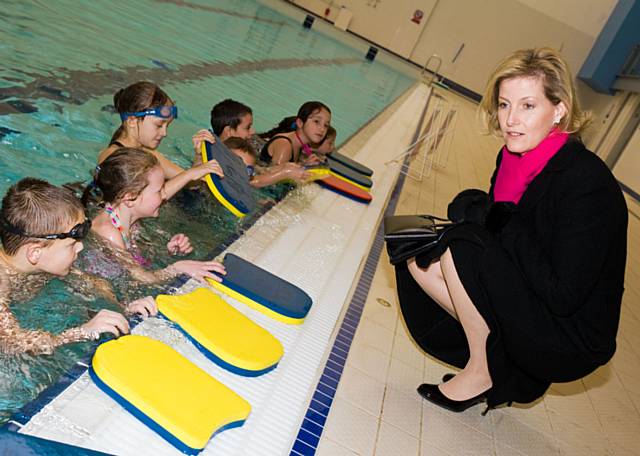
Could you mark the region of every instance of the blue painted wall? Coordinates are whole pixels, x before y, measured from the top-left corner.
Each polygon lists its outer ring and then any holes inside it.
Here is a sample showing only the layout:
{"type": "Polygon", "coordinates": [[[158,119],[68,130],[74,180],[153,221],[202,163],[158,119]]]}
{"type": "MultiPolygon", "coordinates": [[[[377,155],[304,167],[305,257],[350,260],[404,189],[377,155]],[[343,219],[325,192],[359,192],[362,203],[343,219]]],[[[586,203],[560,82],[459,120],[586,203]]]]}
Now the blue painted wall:
{"type": "Polygon", "coordinates": [[[578,77],[597,92],[613,94],[612,85],[634,46],[640,42],[640,0],[619,0],[607,22],[599,35],[582,67],[578,73],[578,77]]]}

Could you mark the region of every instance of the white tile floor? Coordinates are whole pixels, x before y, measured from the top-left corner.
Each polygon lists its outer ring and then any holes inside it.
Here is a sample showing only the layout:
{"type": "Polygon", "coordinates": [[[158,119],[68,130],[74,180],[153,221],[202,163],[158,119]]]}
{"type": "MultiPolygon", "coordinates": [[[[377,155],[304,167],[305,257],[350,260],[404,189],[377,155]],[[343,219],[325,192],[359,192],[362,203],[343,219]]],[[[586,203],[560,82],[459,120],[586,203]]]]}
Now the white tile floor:
{"type": "MultiPolygon", "coordinates": [[[[350,455],[563,455],[640,455],[640,227],[640,205],[630,200],[628,261],[625,292],[618,341],[618,349],[612,361],[584,379],[570,383],[553,385],[546,395],[535,403],[493,410],[485,418],[480,415],[483,406],[477,406],[462,414],[453,414],[421,401],[414,389],[423,381],[435,382],[450,369],[421,352],[409,337],[398,313],[394,273],[385,254],[381,257],[354,342],[317,453],[323,456],[350,455]],[[381,298],[391,306],[382,305],[377,298],[381,298]]],[[[459,105],[459,116],[448,165],[421,182],[406,181],[396,212],[400,214],[421,213],[445,214],[447,204],[460,189],[473,187],[487,188],[500,142],[493,138],[480,135],[475,115],[475,105],[450,94],[442,94],[459,105]]]]}

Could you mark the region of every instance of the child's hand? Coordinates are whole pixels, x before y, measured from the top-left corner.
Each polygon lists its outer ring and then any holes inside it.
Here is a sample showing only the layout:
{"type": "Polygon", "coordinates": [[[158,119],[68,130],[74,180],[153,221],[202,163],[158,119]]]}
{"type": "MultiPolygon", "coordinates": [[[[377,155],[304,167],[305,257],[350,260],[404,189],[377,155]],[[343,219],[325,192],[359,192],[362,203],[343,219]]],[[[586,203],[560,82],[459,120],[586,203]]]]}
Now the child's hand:
{"type": "Polygon", "coordinates": [[[193,252],[193,247],[191,246],[189,238],[185,234],[180,233],[173,236],[167,244],[167,248],[168,252],[172,255],[183,254],[187,254],[193,252]]]}
{"type": "Polygon", "coordinates": [[[93,318],[80,327],[94,339],[98,339],[101,333],[110,332],[116,337],[129,333],[129,325],[126,319],[119,313],[105,309],[98,312],[93,318]]]}
{"type": "Polygon", "coordinates": [[[319,157],[316,153],[313,153],[307,157],[305,161],[304,159],[304,164],[309,165],[315,165],[324,162],[324,159],[319,157]]]}
{"type": "Polygon", "coordinates": [[[326,163],[327,161],[327,155],[319,152],[315,152],[314,154],[318,159],[320,163],[326,163]]]}
{"type": "Polygon", "coordinates": [[[175,270],[181,273],[186,274],[198,280],[204,284],[207,284],[205,278],[210,278],[216,281],[220,282],[221,278],[212,273],[212,271],[222,274],[226,274],[225,268],[221,263],[214,261],[196,261],[184,260],[174,263],[172,266],[175,270]]]}
{"type": "Polygon", "coordinates": [[[197,156],[201,154],[201,147],[204,140],[212,144],[215,143],[215,138],[209,130],[203,129],[195,133],[192,137],[192,142],[197,156]]]}
{"type": "Polygon", "coordinates": [[[202,160],[202,155],[200,151],[196,151],[194,157],[192,164],[192,167],[196,167],[202,165],[203,161],[202,160]]]}
{"type": "Polygon", "coordinates": [[[153,297],[149,296],[130,302],[126,307],[127,311],[131,313],[138,313],[144,318],[157,315],[158,311],[156,303],[153,297]]]}
{"type": "Polygon", "coordinates": [[[210,174],[208,173],[213,173],[221,177],[224,177],[224,173],[222,168],[219,163],[215,160],[211,160],[201,166],[205,171],[203,175],[210,174]]]}
{"type": "Polygon", "coordinates": [[[215,160],[211,160],[206,163],[201,164],[190,169],[193,174],[192,180],[196,180],[202,178],[208,174],[213,173],[223,178],[224,177],[224,173],[219,163],[215,160]]]}
{"type": "Polygon", "coordinates": [[[304,167],[296,163],[286,163],[283,168],[286,176],[290,178],[299,183],[305,182],[311,175],[304,167]]]}

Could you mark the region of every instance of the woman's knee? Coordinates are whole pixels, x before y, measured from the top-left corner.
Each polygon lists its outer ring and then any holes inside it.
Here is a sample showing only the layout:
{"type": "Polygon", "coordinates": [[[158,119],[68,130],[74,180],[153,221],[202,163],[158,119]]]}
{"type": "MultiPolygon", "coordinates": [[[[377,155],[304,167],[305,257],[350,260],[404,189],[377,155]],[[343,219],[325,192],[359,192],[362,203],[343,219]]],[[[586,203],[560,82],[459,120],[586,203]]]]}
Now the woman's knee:
{"type": "Polygon", "coordinates": [[[442,255],[440,259],[442,261],[443,265],[445,268],[449,266],[455,266],[454,262],[450,248],[447,248],[443,254],[442,255]]]}
{"type": "Polygon", "coordinates": [[[416,264],[415,258],[412,258],[407,261],[408,268],[410,272],[414,279],[420,283],[426,280],[432,280],[443,281],[444,277],[442,271],[439,260],[431,262],[426,268],[422,268],[416,264]]]}

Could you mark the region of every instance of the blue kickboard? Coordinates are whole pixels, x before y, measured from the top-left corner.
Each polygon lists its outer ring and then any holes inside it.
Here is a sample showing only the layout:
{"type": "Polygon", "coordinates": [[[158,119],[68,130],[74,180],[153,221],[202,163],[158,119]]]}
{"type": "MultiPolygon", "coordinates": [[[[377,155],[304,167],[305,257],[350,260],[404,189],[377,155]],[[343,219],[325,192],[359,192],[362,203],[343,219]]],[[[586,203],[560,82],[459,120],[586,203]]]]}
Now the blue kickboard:
{"type": "Polygon", "coordinates": [[[344,155],[337,152],[333,152],[327,156],[330,162],[338,162],[347,167],[365,176],[371,177],[373,174],[373,170],[354,160],[344,155]]]}
{"type": "Polygon", "coordinates": [[[329,167],[332,172],[349,180],[356,184],[357,184],[368,189],[372,187],[372,182],[371,178],[360,173],[330,158],[328,158],[329,167]]]}
{"type": "Polygon", "coordinates": [[[301,320],[305,318],[311,308],[312,300],[308,294],[298,287],[251,263],[233,254],[229,253],[225,255],[223,263],[227,274],[222,277],[222,285],[278,314],[293,320],[301,320]]]}
{"type": "Polygon", "coordinates": [[[244,163],[241,158],[232,153],[225,144],[221,141],[219,137],[215,136],[216,142],[213,144],[205,142],[207,161],[214,159],[218,161],[224,173],[224,179],[212,173],[209,176],[213,184],[219,193],[223,200],[221,203],[230,210],[233,209],[238,212],[235,215],[248,213],[256,207],[256,203],[253,192],[244,163]]]}

